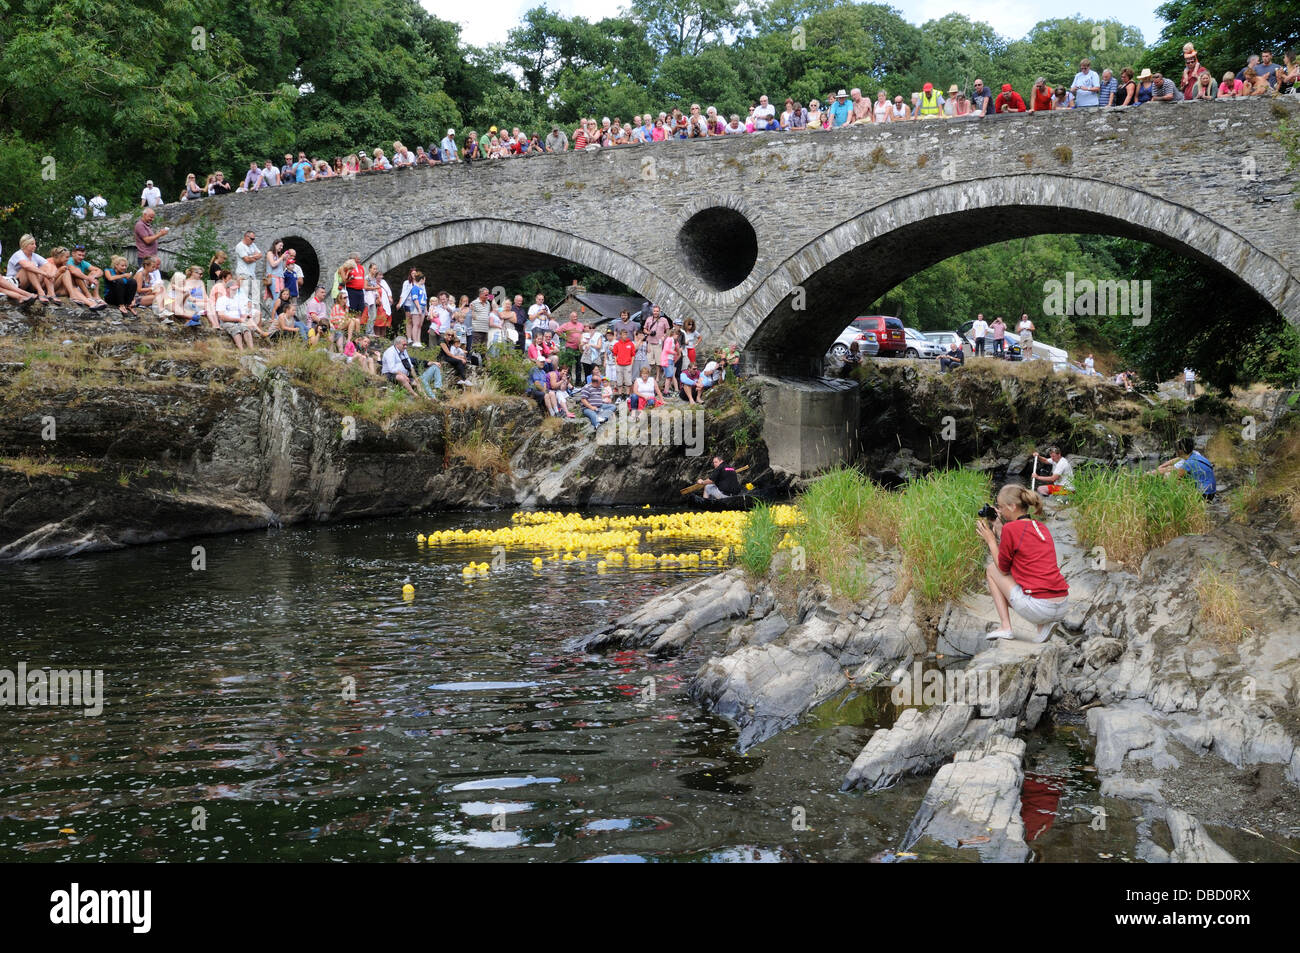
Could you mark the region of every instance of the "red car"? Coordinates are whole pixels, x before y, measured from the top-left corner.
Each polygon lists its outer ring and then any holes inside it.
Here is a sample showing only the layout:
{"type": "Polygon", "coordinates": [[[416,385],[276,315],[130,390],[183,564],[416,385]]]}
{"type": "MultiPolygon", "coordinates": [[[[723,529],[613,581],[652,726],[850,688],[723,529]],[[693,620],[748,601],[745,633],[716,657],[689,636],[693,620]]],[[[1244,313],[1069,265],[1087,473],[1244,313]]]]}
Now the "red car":
{"type": "Polygon", "coordinates": [[[907,349],[907,344],[904,324],[900,318],[885,316],[864,316],[855,318],[852,323],[853,327],[869,335],[874,336],[877,342],[880,356],[903,356],[907,349]]]}

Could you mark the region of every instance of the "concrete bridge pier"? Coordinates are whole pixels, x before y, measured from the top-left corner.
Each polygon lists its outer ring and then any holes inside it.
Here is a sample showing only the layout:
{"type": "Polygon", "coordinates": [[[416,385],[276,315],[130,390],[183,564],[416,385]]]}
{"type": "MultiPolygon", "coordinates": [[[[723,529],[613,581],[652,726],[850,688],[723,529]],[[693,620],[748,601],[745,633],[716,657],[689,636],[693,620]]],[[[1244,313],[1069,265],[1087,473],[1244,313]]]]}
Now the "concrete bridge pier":
{"type": "Polygon", "coordinates": [[[764,418],[763,437],[767,446],[770,466],[774,469],[800,478],[810,476],[852,461],[856,457],[859,408],[859,388],[855,381],[823,378],[779,377],[760,376],[764,418]]]}

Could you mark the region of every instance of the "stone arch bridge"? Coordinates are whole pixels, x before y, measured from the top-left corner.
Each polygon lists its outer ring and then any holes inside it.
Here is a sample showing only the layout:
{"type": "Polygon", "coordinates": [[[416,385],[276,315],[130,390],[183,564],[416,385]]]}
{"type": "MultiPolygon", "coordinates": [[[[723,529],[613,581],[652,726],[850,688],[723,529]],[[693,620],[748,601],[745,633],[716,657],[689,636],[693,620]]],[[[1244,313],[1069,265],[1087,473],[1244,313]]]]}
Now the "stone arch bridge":
{"type": "Polygon", "coordinates": [[[1104,233],[1134,238],[1181,251],[1209,267],[1228,271],[1269,305],[1300,325],[1300,216],[1278,131],[1281,120],[1300,121],[1300,96],[1265,100],[1169,104],[860,127],[817,133],[749,135],[376,174],[165,206],[160,219],[174,228],[162,248],[176,251],[200,217],[214,222],[224,245],[232,248],[246,228],[255,229],[260,247],[285,237],[325,273],[353,251],[383,267],[394,284],[411,264],[426,272],[429,288],[471,293],[480,286],[504,286],[532,271],[572,262],[610,275],[678,319],[693,316],[710,341],[742,346],[747,370],[767,374],[813,375],[826,348],[853,316],[903,280],[940,260],[985,244],[1046,232],[1104,233]]]}

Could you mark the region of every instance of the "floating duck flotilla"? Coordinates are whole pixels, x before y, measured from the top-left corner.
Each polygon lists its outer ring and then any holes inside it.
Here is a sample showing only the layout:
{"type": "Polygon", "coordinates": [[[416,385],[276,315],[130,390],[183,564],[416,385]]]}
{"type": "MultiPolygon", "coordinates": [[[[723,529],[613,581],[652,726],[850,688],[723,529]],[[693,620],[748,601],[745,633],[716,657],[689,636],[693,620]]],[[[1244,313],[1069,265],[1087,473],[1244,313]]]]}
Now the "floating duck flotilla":
{"type": "MultiPolygon", "coordinates": [[[[734,550],[742,545],[742,532],[749,513],[741,511],[705,512],[640,513],[617,516],[588,516],[550,511],[533,511],[512,513],[511,524],[500,528],[437,530],[416,535],[417,545],[435,547],[464,546],[489,548],[499,546],[507,550],[533,550],[530,563],[535,570],[550,562],[594,564],[598,573],[621,567],[640,569],[696,567],[716,568],[727,564],[734,550]],[[713,545],[696,550],[660,553],[640,552],[643,544],[662,544],[672,540],[686,541],[686,547],[706,540],[713,545]]],[[[790,532],[800,520],[796,507],[778,504],[770,509],[776,524],[787,530],[778,547],[788,548],[797,542],[790,532]]],[[[462,568],[461,576],[467,580],[489,574],[490,564],[471,562],[462,568]]]]}

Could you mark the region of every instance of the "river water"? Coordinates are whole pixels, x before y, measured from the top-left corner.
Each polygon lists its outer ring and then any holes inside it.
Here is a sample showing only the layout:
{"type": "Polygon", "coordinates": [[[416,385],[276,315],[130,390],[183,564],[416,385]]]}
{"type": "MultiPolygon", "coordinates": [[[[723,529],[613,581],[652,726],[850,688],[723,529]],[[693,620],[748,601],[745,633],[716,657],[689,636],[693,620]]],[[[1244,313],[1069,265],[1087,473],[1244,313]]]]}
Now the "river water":
{"type": "MultiPolygon", "coordinates": [[[[511,552],[504,567],[465,582],[460,571],[468,560],[491,561],[488,549],[418,547],[417,531],[506,526],[509,514],[438,514],[224,536],[2,568],[8,618],[0,668],[103,669],[105,705],[98,717],[65,707],[0,707],[0,861],[340,860],[717,861],[862,860],[898,844],[930,781],[913,778],[880,795],[837,791],[847,768],[875,728],[893,719],[884,693],[831,700],[796,727],[741,755],[731,725],[696,708],[682,689],[703,658],[694,652],[660,661],[634,650],[595,655],[566,650],[565,639],[591,630],[702,569],[613,567],[598,574],[592,562],[531,564],[532,552],[511,552]],[[203,546],[204,569],[195,569],[195,545],[203,546]]],[[[1034,735],[1030,765],[1043,784],[1034,803],[1049,826],[1032,843],[1039,860],[1134,860],[1137,819],[1114,807],[1100,828],[1082,728],[1034,735]]],[[[690,539],[646,551],[682,551],[690,539]]]]}

